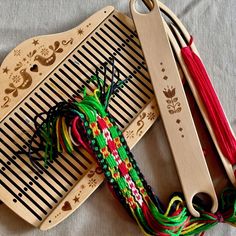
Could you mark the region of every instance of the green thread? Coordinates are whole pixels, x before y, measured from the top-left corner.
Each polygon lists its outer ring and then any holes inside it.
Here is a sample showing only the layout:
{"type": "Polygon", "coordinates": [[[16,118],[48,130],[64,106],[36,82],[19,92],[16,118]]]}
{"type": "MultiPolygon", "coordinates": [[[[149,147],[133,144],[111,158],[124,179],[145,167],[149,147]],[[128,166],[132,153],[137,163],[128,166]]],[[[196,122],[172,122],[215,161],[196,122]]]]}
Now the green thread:
{"type": "Polygon", "coordinates": [[[118,179],[117,178],[117,182],[120,189],[123,190],[128,186],[124,178],[122,177],[118,179]]]}
{"type": "Polygon", "coordinates": [[[115,160],[113,155],[110,154],[107,158],[106,156],[106,160],[110,168],[113,169],[115,167],[117,167],[117,164],[115,160]]]}
{"type": "Polygon", "coordinates": [[[110,134],[111,132],[111,137],[114,139],[118,137],[119,137],[118,130],[117,132],[117,127],[115,126],[111,126],[109,129],[110,134]]]}
{"type": "Polygon", "coordinates": [[[103,135],[102,133],[98,135],[97,134],[96,138],[98,145],[100,148],[101,149],[105,148],[107,145],[106,140],[103,135]]]}
{"type": "Polygon", "coordinates": [[[124,161],[127,157],[127,153],[124,148],[123,146],[122,146],[117,149],[117,150],[122,161],[123,160],[124,161]]]}

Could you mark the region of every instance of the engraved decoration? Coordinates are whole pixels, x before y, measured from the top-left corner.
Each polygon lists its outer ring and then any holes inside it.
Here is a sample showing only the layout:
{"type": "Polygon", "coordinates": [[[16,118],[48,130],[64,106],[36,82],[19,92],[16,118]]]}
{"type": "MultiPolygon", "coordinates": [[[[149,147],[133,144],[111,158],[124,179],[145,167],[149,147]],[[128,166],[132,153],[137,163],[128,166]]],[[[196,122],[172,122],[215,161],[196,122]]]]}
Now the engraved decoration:
{"type": "Polygon", "coordinates": [[[67,46],[65,45],[71,44],[72,46],[73,42],[73,38],[68,39],[70,40],[62,40],[62,45],[67,46]]]}
{"type": "Polygon", "coordinates": [[[146,115],[145,111],[144,114],[143,112],[140,116],[140,120],[137,122],[137,126],[139,126],[139,128],[136,133],[137,134],[140,136],[141,136],[143,132],[142,129],[144,126],[144,121],[143,120],[145,119],[146,115]]]}
{"type": "MultiPolygon", "coordinates": [[[[53,64],[55,62],[56,58],[56,53],[62,53],[64,49],[60,48],[60,43],[59,41],[55,41],[54,44],[55,45],[51,45],[50,44],[49,49],[51,49],[53,53],[48,57],[44,57],[38,54],[35,56],[34,61],[38,61],[41,65],[45,66],[49,66],[53,64]]],[[[42,51],[41,52],[42,55],[43,53],[45,56],[45,48],[42,54],[42,51]]]]}
{"type": "Polygon", "coordinates": [[[155,103],[153,100],[153,103],[148,109],[146,112],[142,112],[136,119],[137,119],[135,122],[136,125],[132,127],[130,127],[126,130],[124,132],[124,136],[126,140],[130,140],[135,139],[139,137],[143,134],[143,130],[145,130],[145,126],[150,124],[154,122],[158,115],[159,114],[155,103]]]}
{"type": "MultiPolygon", "coordinates": [[[[56,54],[63,52],[63,48],[60,47],[60,41],[55,41],[53,45],[50,45],[46,48],[45,45],[39,43],[39,40],[34,39],[32,43],[35,46],[39,45],[37,48],[27,52],[26,51],[24,56],[21,49],[15,49],[12,54],[16,57],[20,57],[22,54],[22,58],[18,60],[13,68],[14,73],[10,73],[8,78],[10,81],[7,88],[4,91],[6,95],[3,99],[3,103],[0,108],[8,108],[11,101],[10,95],[12,97],[17,97],[19,94],[19,90],[23,90],[27,89],[32,85],[33,79],[32,73],[38,73],[40,65],[43,66],[51,66],[55,62],[56,58],[56,54]]],[[[73,38],[68,39],[70,40],[65,40],[65,44],[61,44],[65,46],[73,43],[73,38]]],[[[3,73],[7,74],[11,70],[6,67],[3,69],[3,73]]],[[[41,73],[38,74],[41,75],[41,73]]]]}
{"type": "Polygon", "coordinates": [[[74,29],[73,37],[63,38],[59,38],[49,44],[39,38],[34,38],[30,40],[30,45],[26,51],[24,45],[22,48],[21,46],[16,48],[12,51],[12,55],[15,60],[15,64],[12,65],[12,69],[5,66],[1,67],[2,74],[6,75],[6,79],[8,80],[7,87],[3,88],[3,96],[0,102],[0,108],[4,109],[8,107],[14,100],[20,96],[20,91],[25,90],[32,86],[34,82],[34,78],[38,78],[38,76],[42,76],[44,67],[49,67],[53,65],[56,61],[58,54],[65,53],[70,50],[70,46],[74,45],[76,41],[75,36],[79,38],[83,37],[88,29],[92,25],[89,21],[86,26],[74,29]]]}
{"type": "Polygon", "coordinates": [[[10,106],[7,104],[11,101],[10,100],[9,96],[6,96],[2,99],[6,102],[2,105],[1,104],[1,108],[5,108],[10,106]]]}
{"type": "Polygon", "coordinates": [[[9,87],[6,89],[5,90],[5,94],[12,94],[13,97],[17,97],[18,95],[18,90],[21,90],[26,89],[30,87],[32,83],[32,79],[31,75],[27,72],[26,73],[26,69],[22,69],[20,72],[20,76],[16,75],[12,77],[12,81],[13,82],[9,83],[9,87]]]}
{"type": "Polygon", "coordinates": [[[178,102],[178,97],[174,96],[176,95],[176,91],[174,87],[170,86],[172,87],[167,86],[169,87],[165,88],[163,92],[167,99],[166,101],[168,105],[167,104],[167,108],[170,114],[173,114],[181,112],[182,109],[181,106],[180,102],[178,102]]]}
{"type": "Polygon", "coordinates": [[[72,208],[70,202],[66,201],[63,206],[62,209],[64,211],[68,211],[72,210],[72,208]]]}

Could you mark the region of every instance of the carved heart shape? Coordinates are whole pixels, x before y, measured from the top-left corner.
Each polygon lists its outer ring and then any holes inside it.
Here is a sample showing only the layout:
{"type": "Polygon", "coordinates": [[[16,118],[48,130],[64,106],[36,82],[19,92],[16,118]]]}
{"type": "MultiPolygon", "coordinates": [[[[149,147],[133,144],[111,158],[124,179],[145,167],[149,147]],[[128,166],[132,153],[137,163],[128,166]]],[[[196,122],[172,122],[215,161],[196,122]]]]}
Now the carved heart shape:
{"type": "Polygon", "coordinates": [[[62,209],[63,211],[67,211],[72,210],[71,204],[67,201],[66,201],[63,206],[62,209]]]}
{"type": "Polygon", "coordinates": [[[35,63],[30,69],[30,71],[34,72],[38,72],[38,67],[35,63]]]}

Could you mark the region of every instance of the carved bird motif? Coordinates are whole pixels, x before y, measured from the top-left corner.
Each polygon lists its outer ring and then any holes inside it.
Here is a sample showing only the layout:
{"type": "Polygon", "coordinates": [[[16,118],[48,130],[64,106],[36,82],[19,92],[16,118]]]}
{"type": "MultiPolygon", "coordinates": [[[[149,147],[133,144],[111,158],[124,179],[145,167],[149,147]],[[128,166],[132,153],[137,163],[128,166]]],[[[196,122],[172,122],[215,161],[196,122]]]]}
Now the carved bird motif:
{"type": "Polygon", "coordinates": [[[17,84],[11,83],[9,84],[9,88],[5,89],[5,93],[8,94],[12,93],[13,97],[17,97],[18,95],[18,89],[22,89],[20,90],[26,89],[30,87],[32,83],[32,78],[30,74],[26,72],[26,69],[22,69],[20,72],[20,74],[22,78],[22,83],[19,85],[15,85],[17,84]]]}
{"type": "Polygon", "coordinates": [[[32,83],[32,78],[30,74],[26,72],[26,69],[22,69],[20,72],[21,77],[22,75],[23,81],[22,83],[19,87],[18,85],[18,89],[25,89],[30,87],[32,83]]]}
{"type": "Polygon", "coordinates": [[[38,61],[41,65],[45,66],[49,66],[53,64],[55,62],[56,58],[56,53],[60,53],[64,51],[63,50],[62,48],[59,48],[60,44],[60,42],[56,41],[54,42],[54,46],[50,45],[49,48],[50,49],[53,51],[52,55],[46,58],[40,55],[36,55],[34,59],[34,61],[38,61]]]}

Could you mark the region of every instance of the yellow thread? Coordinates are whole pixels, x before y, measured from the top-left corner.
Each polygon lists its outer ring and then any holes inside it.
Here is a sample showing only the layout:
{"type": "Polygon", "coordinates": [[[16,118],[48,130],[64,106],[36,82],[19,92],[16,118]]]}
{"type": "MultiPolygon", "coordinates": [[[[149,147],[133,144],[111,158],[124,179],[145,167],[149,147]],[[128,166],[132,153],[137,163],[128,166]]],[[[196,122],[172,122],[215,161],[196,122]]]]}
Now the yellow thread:
{"type": "Polygon", "coordinates": [[[72,152],[73,150],[73,146],[71,142],[67,128],[65,121],[65,117],[62,117],[62,128],[64,135],[65,138],[71,150],[72,152]]]}
{"type": "Polygon", "coordinates": [[[97,93],[99,93],[99,89],[95,89],[94,92],[94,96],[99,103],[100,101],[100,100],[98,96],[97,97],[97,93]]]}
{"type": "Polygon", "coordinates": [[[183,230],[182,234],[186,234],[191,232],[195,230],[200,227],[205,225],[205,223],[200,223],[202,224],[196,223],[194,223],[189,226],[183,229],[183,230]]]}
{"type": "Polygon", "coordinates": [[[167,216],[168,216],[168,215],[170,211],[171,207],[175,201],[178,201],[183,202],[181,198],[177,196],[176,196],[172,198],[165,213],[164,215],[167,216]]]}
{"type": "Polygon", "coordinates": [[[91,123],[90,126],[91,130],[92,128],[93,135],[94,137],[100,134],[101,133],[99,129],[98,128],[97,123],[91,123]]]}
{"type": "Polygon", "coordinates": [[[59,134],[59,119],[61,118],[57,119],[56,124],[56,129],[57,143],[57,148],[58,152],[61,152],[62,150],[60,145],[59,134]]]}

